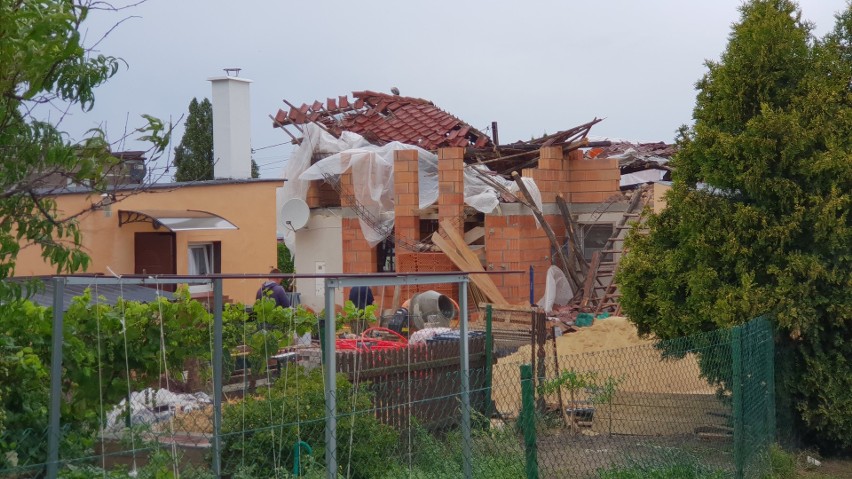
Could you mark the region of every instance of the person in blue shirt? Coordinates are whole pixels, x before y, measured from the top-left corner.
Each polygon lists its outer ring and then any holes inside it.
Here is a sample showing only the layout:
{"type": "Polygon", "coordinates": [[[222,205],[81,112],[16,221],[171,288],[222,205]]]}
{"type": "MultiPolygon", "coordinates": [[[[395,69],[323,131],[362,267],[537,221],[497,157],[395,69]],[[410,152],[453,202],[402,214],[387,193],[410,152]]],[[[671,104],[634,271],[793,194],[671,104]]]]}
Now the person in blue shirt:
{"type": "Polygon", "coordinates": [[[367,286],[359,286],[351,288],[348,299],[353,302],[356,308],[361,309],[365,309],[369,305],[374,304],[374,297],[371,289],[367,286]]]}
{"type": "MultiPolygon", "coordinates": [[[[270,278],[264,282],[257,292],[256,299],[260,299],[262,297],[267,297],[274,300],[277,306],[287,308],[291,306],[289,296],[284,289],[279,283],[277,278],[270,278]]],[[[277,268],[273,268],[270,272],[270,274],[279,274],[280,272],[277,268]]]]}

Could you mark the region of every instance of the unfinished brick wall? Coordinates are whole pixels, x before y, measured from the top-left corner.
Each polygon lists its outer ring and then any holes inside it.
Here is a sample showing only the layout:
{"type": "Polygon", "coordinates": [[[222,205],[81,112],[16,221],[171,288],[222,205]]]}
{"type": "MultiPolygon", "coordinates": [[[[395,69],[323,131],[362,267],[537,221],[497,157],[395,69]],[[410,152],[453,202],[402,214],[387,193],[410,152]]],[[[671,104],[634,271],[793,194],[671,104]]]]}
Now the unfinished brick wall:
{"type": "Polygon", "coordinates": [[[460,220],[464,211],[464,148],[454,147],[452,148],[442,148],[438,150],[438,164],[439,186],[438,211],[439,221],[447,220],[456,227],[459,233],[463,233],[463,222],[460,220]]]}
{"type": "Polygon", "coordinates": [[[543,203],[554,203],[557,194],[561,194],[571,203],[595,203],[605,201],[612,196],[620,193],[619,181],[621,176],[616,159],[583,159],[583,153],[579,149],[564,155],[561,147],[541,147],[538,168],[528,168],[521,171],[522,176],[534,179],[542,195],[543,203]]]}
{"type": "MultiPolygon", "coordinates": [[[[403,150],[394,152],[394,205],[395,221],[394,226],[396,239],[420,240],[419,207],[418,158],[417,150],[403,150]]],[[[405,242],[397,240],[396,245],[405,242]]]]}
{"type": "MultiPolygon", "coordinates": [[[[551,244],[543,228],[537,228],[533,214],[500,216],[496,215],[485,215],[485,234],[486,266],[489,271],[527,271],[532,264],[534,271],[534,293],[536,302],[544,294],[545,273],[552,263],[551,254],[551,244]]],[[[529,302],[529,274],[517,274],[493,275],[492,278],[509,303],[529,302]]],[[[558,215],[545,215],[545,219],[551,226],[560,242],[564,241],[564,228],[558,215]]]]}
{"type": "Polygon", "coordinates": [[[562,147],[547,147],[539,149],[540,157],[538,164],[538,168],[531,168],[523,169],[521,173],[522,176],[534,179],[542,195],[542,203],[552,203],[556,201],[556,194],[566,192],[566,187],[569,181],[569,169],[567,159],[563,158],[562,147]]]}
{"type": "MultiPolygon", "coordinates": [[[[397,270],[400,272],[440,272],[457,271],[459,270],[445,254],[438,252],[420,252],[418,253],[401,251],[397,253],[397,270]]],[[[458,286],[453,284],[431,284],[427,285],[402,286],[400,303],[417,293],[433,290],[446,295],[456,300],[458,299],[458,286]]],[[[390,304],[389,300],[386,304],[390,304]]]]}
{"type": "Polygon", "coordinates": [[[308,190],[306,194],[306,202],[309,208],[316,208],[321,207],[321,202],[322,194],[320,186],[322,182],[321,180],[311,180],[308,190]]]}
{"type": "MultiPolygon", "coordinates": [[[[358,217],[342,217],[341,222],[341,227],[343,258],[342,265],[344,273],[375,273],[378,268],[377,249],[369,245],[362,232],[358,217]]],[[[351,169],[340,175],[340,183],[343,191],[352,191],[352,178],[351,169]]],[[[353,207],[345,198],[341,198],[343,208],[353,207]]],[[[344,299],[348,298],[350,288],[344,288],[344,299]]]]}
{"type": "Polygon", "coordinates": [[[597,203],[605,201],[614,195],[620,194],[620,172],[617,159],[583,159],[583,153],[578,149],[569,154],[568,162],[569,176],[566,192],[570,194],[565,198],[572,203],[597,203]]]}

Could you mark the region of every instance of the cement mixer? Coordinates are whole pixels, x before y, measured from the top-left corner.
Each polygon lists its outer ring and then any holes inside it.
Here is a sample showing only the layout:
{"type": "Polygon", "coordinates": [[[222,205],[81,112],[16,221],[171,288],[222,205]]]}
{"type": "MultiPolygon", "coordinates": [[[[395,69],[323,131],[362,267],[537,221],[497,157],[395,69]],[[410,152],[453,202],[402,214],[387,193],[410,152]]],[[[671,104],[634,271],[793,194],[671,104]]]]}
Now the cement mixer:
{"type": "Polygon", "coordinates": [[[454,301],[446,295],[431,290],[415,295],[409,300],[388,319],[387,328],[406,334],[429,327],[448,327],[451,320],[455,318],[459,308],[454,301]]]}

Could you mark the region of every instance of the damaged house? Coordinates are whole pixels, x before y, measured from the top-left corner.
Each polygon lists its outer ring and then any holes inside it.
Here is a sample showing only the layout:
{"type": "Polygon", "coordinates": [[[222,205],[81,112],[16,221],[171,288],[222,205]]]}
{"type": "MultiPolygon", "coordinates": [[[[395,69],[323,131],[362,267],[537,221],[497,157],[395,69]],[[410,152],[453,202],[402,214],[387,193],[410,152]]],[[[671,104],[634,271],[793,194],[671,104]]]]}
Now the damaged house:
{"type": "MultiPolygon", "coordinates": [[[[615,288],[605,276],[617,265],[619,243],[626,233],[628,222],[655,200],[646,183],[665,180],[665,173],[640,173],[656,179],[624,185],[624,179],[653,168],[636,167],[625,175],[623,165],[634,164],[631,150],[611,141],[590,142],[588,134],[599,119],[530,141],[500,144],[495,123],[489,136],[424,99],[367,91],[298,107],[289,103],[272,118],[274,126],[283,130],[298,146],[283,172],[287,181],[278,193],[278,233],[294,253],[298,273],[338,273],[477,271],[522,271],[526,274],[471,275],[473,301],[500,304],[527,304],[541,300],[549,282],[551,297],[559,290],[557,301],[572,301],[590,309],[605,307],[606,292],[615,288]],[[292,202],[304,202],[311,211],[307,223],[295,225],[287,218],[292,202]]],[[[396,308],[400,299],[430,288],[457,299],[453,286],[431,285],[400,292],[393,289],[374,291],[379,309],[396,308]]],[[[297,279],[302,302],[318,310],[323,307],[322,279],[297,279]]],[[[346,291],[341,291],[336,303],[341,304],[346,291]]]]}

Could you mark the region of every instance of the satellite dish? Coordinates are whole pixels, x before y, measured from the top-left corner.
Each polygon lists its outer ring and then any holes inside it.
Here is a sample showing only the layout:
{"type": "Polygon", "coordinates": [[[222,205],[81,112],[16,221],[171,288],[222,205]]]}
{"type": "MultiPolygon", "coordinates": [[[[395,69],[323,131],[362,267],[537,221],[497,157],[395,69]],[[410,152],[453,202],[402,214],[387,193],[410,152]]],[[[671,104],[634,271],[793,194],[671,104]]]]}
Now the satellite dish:
{"type": "Polygon", "coordinates": [[[293,198],[289,200],[282,206],[281,211],[282,218],[286,226],[294,231],[303,228],[307,223],[310,214],[310,210],[306,202],[298,198],[293,198]]]}

